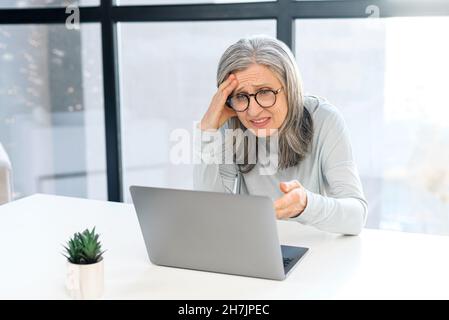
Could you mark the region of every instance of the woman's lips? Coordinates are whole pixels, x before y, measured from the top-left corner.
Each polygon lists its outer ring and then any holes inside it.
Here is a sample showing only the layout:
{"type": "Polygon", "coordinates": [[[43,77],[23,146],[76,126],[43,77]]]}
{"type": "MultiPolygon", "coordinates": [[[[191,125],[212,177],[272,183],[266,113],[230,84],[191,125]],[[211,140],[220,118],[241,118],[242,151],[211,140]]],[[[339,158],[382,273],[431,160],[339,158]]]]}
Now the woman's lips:
{"type": "Polygon", "coordinates": [[[251,120],[250,121],[253,126],[257,128],[263,128],[267,126],[271,119],[271,117],[265,117],[263,118],[251,120]]]}

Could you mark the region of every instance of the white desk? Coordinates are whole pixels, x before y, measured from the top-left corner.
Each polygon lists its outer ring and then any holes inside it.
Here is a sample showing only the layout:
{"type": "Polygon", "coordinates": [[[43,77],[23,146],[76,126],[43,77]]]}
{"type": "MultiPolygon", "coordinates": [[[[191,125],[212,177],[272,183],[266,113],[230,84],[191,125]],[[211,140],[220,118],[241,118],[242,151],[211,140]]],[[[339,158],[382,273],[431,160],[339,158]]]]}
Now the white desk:
{"type": "Polygon", "coordinates": [[[96,226],[105,248],[105,299],[282,299],[399,298],[449,298],[449,237],[412,234],[365,229],[359,237],[347,237],[325,233],[290,222],[279,222],[280,243],[310,247],[311,251],[284,282],[155,266],[149,262],[133,205],[38,194],[0,207],[0,299],[69,299],[64,289],[65,269],[65,258],[61,255],[62,245],[75,232],[96,226]]]}

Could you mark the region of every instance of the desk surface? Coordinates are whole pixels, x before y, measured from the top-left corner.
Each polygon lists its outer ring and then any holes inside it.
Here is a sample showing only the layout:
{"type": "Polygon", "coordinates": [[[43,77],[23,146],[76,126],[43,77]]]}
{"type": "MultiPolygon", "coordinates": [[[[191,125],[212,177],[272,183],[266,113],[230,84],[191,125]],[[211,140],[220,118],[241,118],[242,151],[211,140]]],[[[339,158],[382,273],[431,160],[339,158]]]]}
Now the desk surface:
{"type": "Polygon", "coordinates": [[[284,282],[156,266],[149,262],[133,205],[37,194],[0,207],[0,250],[2,257],[0,267],[0,299],[69,299],[64,288],[65,270],[65,259],[62,255],[62,245],[75,232],[96,226],[105,248],[105,299],[341,299],[440,298],[449,299],[449,237],[394,232],[365,229],[360,236],[343,236],[326,233],[292,222],[279,222],[279,235],[282,244],[310,247],[310,252],[292,272],[284,282]]]}

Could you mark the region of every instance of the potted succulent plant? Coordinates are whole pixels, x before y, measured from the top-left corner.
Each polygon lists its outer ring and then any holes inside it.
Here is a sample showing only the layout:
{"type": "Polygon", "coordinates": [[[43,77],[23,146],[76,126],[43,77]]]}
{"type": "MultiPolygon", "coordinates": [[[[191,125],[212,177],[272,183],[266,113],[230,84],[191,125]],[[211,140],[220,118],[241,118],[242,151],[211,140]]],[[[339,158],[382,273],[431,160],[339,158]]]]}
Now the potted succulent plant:
{"type": "Polygon", "coordinates": [[[76,233],[68,241],[63,255],[67,258],[67,268],[66,287],[71,297],[78,299],[97,299],[102,296],[104,288],[104,268],[103,253],[99,239],[99,235],[95,231],[95,226],[91,232],[88,228],[81,233],[76,233]]]}

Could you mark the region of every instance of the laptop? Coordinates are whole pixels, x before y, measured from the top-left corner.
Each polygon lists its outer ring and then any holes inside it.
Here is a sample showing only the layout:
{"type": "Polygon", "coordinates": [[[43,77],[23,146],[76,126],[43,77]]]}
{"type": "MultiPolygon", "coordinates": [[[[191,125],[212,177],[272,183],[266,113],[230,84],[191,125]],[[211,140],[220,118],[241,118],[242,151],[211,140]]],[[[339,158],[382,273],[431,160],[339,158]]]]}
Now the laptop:
{"type": "Polygon", "coordinates": [[[269,279],[284,280],[286,277],[304,256],[309,249],[303,247],[283,246],[279,244],[275,214],[272,200],[266,196],[238,195],[214,192],[183,190],[138,186],[131,186],[130,191],[150,261],[157,265],[269,279]]]}

